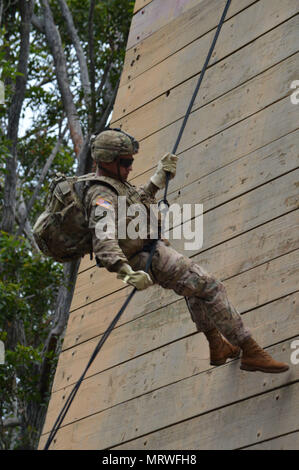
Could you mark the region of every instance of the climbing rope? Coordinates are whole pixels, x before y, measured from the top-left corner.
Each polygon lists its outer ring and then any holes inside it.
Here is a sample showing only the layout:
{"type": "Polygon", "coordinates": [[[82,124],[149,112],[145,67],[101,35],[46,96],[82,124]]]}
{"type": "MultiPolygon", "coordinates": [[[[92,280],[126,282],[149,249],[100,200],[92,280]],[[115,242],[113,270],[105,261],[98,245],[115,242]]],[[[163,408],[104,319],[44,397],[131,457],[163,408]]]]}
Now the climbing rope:
{"type": "MultiPolygon", "coordinates": [[[[69,409],[74,398],[88,370],[108,337],[138,289],[134,288],[115,317],[110,324],[98,343],[83,373],[73,388],[55,422],[47,440],[44,450],[48,450],[69,409]]],[[[231,0],[227,0],[222,16],[219,23],[212,43],[203,67],[200,74],[199,79],[193,94],[186,113],[172,152],[174,154],[176,153],[189,117],[208,65],[219,35],[230,5],[231,0]]],[[[147,273],[151,265],[153,256],[155,252],[158,240],[159,239],[153,241],[149,257],[146,264],[145,271],[147,273]]],[[[163,203],[169,207],[167,196],[170,173],[167,171],[165,189],[163,199],[158,203],[159,207],[163,203]]]]}

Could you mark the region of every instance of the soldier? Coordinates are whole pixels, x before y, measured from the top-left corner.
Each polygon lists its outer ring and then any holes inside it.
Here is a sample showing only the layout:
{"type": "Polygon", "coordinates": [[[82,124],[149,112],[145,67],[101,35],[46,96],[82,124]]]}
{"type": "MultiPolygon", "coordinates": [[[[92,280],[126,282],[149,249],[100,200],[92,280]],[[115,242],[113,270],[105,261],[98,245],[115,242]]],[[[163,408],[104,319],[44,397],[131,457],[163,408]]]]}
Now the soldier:
{"type": "Polygon", "coordinates": [[[118,218],[125,217],[127,226],[131,219],[125,214],[118,213],[118,196],[125,196],[127,205],[139,203],[144,205],[149,220],[149,206],[156,203],[155,194],[165,186],[167,171],[172,179],[175,175],[177,156],[168,153],[160,160],[155,173],[144,187],[136,188],[127,181],[134,160],[133,155],[138,154],[139,144],[133,137],[120,130],[108,129],[91,138],[91,154],[97,165],[96,174],[100,180],[90,184],[85,195],[85,204],[89,217],[89,226],[93,234],[93,247],[98,266],[104,266],[108,271],[117,273],[118,278],[140,290],[146,289],[154,284],[173,290],[178,294],[185,297],[192,318],[198,330],[204,333],[209,343],[211,365],[219,366],[225,363],[228,358],[238,357],[242,349],[241,369],[249,371],[259,371],[271,373],[280,373],[290,369],[287,364],[276,361],[254,341],[248,329],[244,327],[240,314],[228,300],[223,283],[218,280],[190,259],[174,250],[167,241],[159,238],[148,274],[144,271],[152,243],[150,227],[147,231],[147,237],[142,239],[118,238],[117,227],[118,218]],[[114,233],[108,231],[103,239],[97,236],[97,225],[105,217],[114,226],[114,233]]]}

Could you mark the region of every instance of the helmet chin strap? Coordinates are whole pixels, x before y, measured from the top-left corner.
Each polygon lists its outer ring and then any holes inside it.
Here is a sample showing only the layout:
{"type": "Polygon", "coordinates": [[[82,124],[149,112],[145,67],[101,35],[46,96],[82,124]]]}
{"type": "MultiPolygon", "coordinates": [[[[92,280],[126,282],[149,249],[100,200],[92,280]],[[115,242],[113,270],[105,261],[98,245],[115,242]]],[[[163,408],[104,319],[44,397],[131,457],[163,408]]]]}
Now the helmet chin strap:
{"type": "Polygon", "coordinates": [[[117,169],[119,180],[122,182],[124,182],[121,176],[120,171],[120,157],[118,156],[116,160],[117,164],[117,169]]]}
{"type": "Polygon", "coordinates": [[[120,157],[118,156],[116,160],[115,160],[117,164],[117,175],[114,173],[105,168],[101,165],[101,162],[98,163],[98,168],[102,170],[106,175],[114,178],[118,177],[118,178],[121,182],[125,182],[124,181],[121,176],[120,169],[120,157]]]}

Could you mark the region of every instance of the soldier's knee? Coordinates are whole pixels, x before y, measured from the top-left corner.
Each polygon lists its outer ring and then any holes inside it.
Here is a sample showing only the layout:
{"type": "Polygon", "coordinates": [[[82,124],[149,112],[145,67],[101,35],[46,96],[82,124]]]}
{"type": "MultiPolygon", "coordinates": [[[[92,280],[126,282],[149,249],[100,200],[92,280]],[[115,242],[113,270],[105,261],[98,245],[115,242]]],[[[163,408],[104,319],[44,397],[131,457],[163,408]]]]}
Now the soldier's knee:
{"type": "Polygon", "coordinates": [[[206,286],[207,281],[206,276],[201,270],[199,266],[195,264],[189,265],[184,274],[176,283],[175,291],[180,295],[182,295],[186,297],[190,297],[194,295],[200,295],[204,290],[206,286]]]}
{"type": "Polygon", "coordinates": [[[203,293],[203,296],[206,300],[213,299],[215,296],[220,294],[222,296],[226,295],[226,290],[224,285],[223,282],[216,278],[212,276],[210,276],[207,280],[205,289],[203,293]]]}

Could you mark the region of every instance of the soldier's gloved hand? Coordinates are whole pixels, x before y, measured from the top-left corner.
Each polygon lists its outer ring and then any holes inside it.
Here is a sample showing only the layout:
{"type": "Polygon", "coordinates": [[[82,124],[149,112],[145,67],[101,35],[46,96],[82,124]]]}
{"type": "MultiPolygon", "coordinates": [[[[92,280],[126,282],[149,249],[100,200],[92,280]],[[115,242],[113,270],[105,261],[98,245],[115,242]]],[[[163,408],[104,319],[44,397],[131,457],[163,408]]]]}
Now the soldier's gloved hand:
{"type": "Polygon", "coordinates": [[[170,172],[170,179],[171,179],[175,176],[176,172],[176,166],[178,157],[175,155],[170,153],[166,153],[161,159],[158,164],[157,169],[155,173],[150,179],[154,185],[158,187],[159,189],[163,189],[165,187],[166,181],[166,172],[170,172]]]}
{"type": "Polygon", "coordinates": [[[117,278],[123,280],[124,282],[129,284],[135,287],[139,290],[141,290],[145,289],[150,286],[154,284],[153,283],[149,275],[145,272],[141,270],[137,271],[133,270],[130,265],[124,263],[120,268],[117,275],[117,278]]]}

